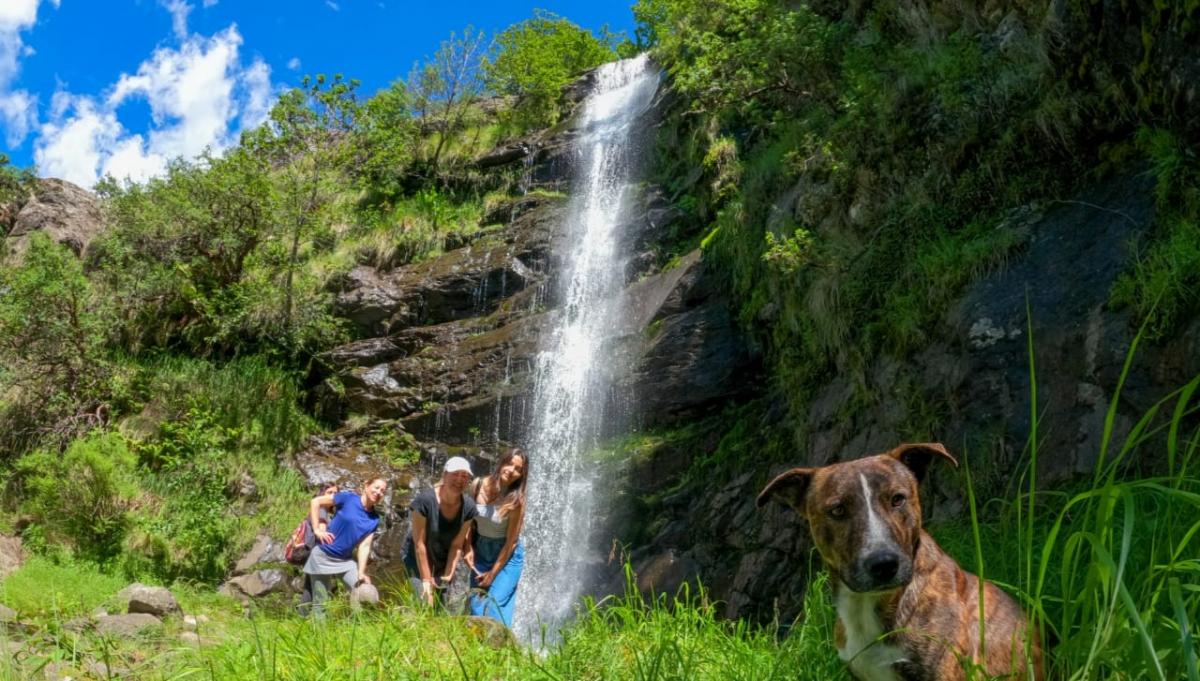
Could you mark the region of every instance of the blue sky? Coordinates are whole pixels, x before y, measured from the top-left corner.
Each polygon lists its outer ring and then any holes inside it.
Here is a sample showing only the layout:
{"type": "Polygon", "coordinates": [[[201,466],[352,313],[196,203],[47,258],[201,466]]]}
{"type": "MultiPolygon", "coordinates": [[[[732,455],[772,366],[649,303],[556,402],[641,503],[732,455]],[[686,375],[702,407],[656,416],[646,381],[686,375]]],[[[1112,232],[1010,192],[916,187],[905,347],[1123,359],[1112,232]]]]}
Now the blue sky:
{"type": "Polygon", "coordinates": [[[241,130],[259,124],[281,90],[296,85],[305,73],[343,73],[362,82],[362,93],[369,94],[406,75],[414,62],[434,53],[440,42],[469,24],[492,34],[532,15],[535,8],[551,11],[593,30],[606,23],[612,30],[633,33],[632,0],[543,0],[537,3],[520,0],[417,2],[410,0],[0,0],[0,143],[17,166],[37,165],[39,175],[61,177],[89,187],[104,173],[141,180],[159,172],[169,157],[195,155],[207,147],[221,149],[235,142],[241,130]]]}

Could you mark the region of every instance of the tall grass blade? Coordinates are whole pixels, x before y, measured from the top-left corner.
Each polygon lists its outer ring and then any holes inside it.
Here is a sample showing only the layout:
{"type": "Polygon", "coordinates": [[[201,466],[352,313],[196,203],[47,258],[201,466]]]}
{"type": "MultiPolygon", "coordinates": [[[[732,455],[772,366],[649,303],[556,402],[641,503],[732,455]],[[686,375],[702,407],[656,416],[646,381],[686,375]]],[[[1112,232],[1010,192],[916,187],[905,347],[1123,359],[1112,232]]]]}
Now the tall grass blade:
{"type": "Polygon", "coordinates": [[[1188,681],[1200,681],[1200,671],[1197,666],[1197,659],[1194,641],[1192,635],[1187,610],[1182,597],[1180,581],[1177,577],[1171,577],[1168,581],[1168,593],[1180,628],[1181,652],[1188,677],[1188,681]]]}

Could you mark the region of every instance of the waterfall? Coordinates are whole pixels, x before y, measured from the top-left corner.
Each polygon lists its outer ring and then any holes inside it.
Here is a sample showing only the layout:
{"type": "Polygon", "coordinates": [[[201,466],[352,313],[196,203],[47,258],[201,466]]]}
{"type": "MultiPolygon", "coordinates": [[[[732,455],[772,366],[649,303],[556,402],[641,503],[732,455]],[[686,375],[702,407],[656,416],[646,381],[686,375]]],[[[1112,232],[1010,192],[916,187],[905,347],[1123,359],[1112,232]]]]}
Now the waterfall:
{"type": "Polygon", "coordinates": [[[515,629],[526,640],[537,640],[543,626],[552,633],[572,615],[590,562],[597,558],[587,555],[594,481],[579,459],[595,444],[609,392],[607,372],[612,360],[604,352],[620,314],[618,299],[624,281],[620,226],[626,222],[628,195],[637,156],[633,142],[639,117],[650,107],[661,76],[645,55],[600,66],[596,73],[594,89],[583,105],[575,151],[576,172],[568,213],[558,287],[555,329],[544,340],[535,368],[536,384],[528,443],[531,461],[525,529],[526,562],[520,586],[515,629]]]}

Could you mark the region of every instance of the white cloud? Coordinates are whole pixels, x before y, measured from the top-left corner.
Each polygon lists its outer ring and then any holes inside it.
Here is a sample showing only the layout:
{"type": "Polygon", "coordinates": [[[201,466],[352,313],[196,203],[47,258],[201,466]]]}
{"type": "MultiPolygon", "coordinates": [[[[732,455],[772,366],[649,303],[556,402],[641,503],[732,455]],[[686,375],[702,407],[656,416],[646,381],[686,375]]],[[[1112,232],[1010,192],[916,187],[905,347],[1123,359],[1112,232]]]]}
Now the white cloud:
{"type": "Polygon", "coordinates": [[[325,4],[334,11],[340,11],[340,5],[332,0],[326,0],[325,4]]]}
{"type": "Polygon", "coordinates": [[[276,92],[270,82],[270,67],[260,60],[256,60],[244,71],[241,83],[241,88],[244,94],[240,122],[242,130],[249,130],[257,127],[266,121],[271,107],[276,99],[276,92]]]}
{"type": "Polygon", "coordinates": [[[73,97],[66,93],[56,93],[52,109],[56,112],[55,119],[42,125],[41,134],[34,152],[35,161],[42,175],[58,177],[86,186],[91,186],[97,178],[97,171],[103,159],[103,150],[112,148],[121,132],[121,127],[114,113],[98,108],[92,99],[85,97],[73,97]],[[69,118],[59,116],[69,111],[75,114],[69,118]]]}
{"type": "Polygon", "coordinates": [[[297,57],[293,57],[288,61],[286,65],[288,69],[294,71],[299,70],[301,66],[301,60],[297,57]]]}
{"type": "Polygon", "coordinates": [[[160,47],[132,74],[123,74],[104,98],[81,97],[57,93],[51,108],[51,121],[41,126],[40,135],[35,144],[35,158],[42,174],[55,175],[84,186],[90,186],[105,174],[141,181],[164,171],[168,160],[177,157],[193,158],[208,148],[219,152],[235,142],[237,132],[263,123],[276,94],[270,83],[270,66],[257,58],[244,69],[238,57],[242,39],[235,25],[210,37],[191,35],[177,48],[160,47]],[[134,99],[143,99],[150,105],[151,123],[147,132],[134,134],[125,130],[118,120],[122,104],[134,99]]]}
{"type": "Polygon", "coordinates": [[[8,92],[0,92],[0,120],[3,124],[5,140],[10,147],[16,147],[20,145],[30,131],[37,123],[37,99],[24,90],[19,90],[8,92]]]}
{"type": "Polygon", "coordinates": [[[203,0],[202,6],[206,9],[214,6],[218,4],[219,0],[203,0]]]}
{"type": "MultiPolygon", "coordinates": [[[[34,54],[33,48],[24,44],[20,34],[36,24],[39,0],[0,0],[0,122],[3,126],[4,139],[11,148],[20,145],[30,130],[37,122],[37,98],[24,90],[12,90],[11,86],[19,73],[21,58],[34,54]]],[[[59,2],[55,0],[51,3],[57,8],[59,2]]]]}
{"type": "Polygon", "coordinates": [[[6,32],[22,30],[35,24],[39,0],[5,0],[0,6],[0,32],[6,32]]]}
{"type": "Polygon", "coordinates": [[[182,41],[188,37],[187,20],[189,14],[193,8],[192,5],[185,0],[159,0],[159,4],[171,13],[173,29],[176,38],[182,41]]]}

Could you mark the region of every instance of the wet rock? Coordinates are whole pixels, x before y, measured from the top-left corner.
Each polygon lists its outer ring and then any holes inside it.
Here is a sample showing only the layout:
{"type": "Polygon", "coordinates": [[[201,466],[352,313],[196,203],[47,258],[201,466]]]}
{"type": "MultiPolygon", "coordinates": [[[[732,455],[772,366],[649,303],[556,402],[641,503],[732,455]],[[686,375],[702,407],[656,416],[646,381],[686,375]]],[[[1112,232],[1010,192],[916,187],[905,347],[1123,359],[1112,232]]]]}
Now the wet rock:
{"type": "Polygon", "coordinates": [[[134,583],[121,590],[117,596],[118,600],[127,604],[125,609],[129,613],[142,613],[160,617],[180,613],[181,609],[173,594],[167,588],[150,586],[134,583]]]}
{"type": "Polygon", "coordinates": [[[638,590],[646,597],[653,598],[660,594],[675,596],[685,584],[689,584],[692,594],[699,594],[700,578],[700,567],[694,560],[674,549],[669,549],[639,562],[634,568],[638,590]]]}
{"type": "Polygon", "coordinates": [[[645,279],[630,287],[624,295],[623,339],[620,353],[623,357],[615,381],[619,398],[636,403],[636,422],[645,425],[669,423],[701,412],[711,406],[735,398],[754,384],[737,378],[755,372],[757,361],[729,312],[727,300],[714,295],[705,277],[705,268],[698,250],[682,259],[676,268],[645,279]]]}
{"type": "Polygon", "coordinates": [[[504,234],[482,239],[437,257],[385,274],[367,266],[359,266],[333,285],[337,293],[334,306],[335,313],[348,320],[365,336],[380,336],[417,325],[431,325],[490,314],[507,298],[541,280],[546,267],[554,231],[561,222],[560,201],[543,197],[528,197],[529,207],[504,234]]]}
{"type": "Polygon", "coordinates": [[[529,155],[534,150],[529,142],[522,140],[501,146],[481,156],[474,161],[477,168],[484,169],[506,165],[522,159],[529,155]]]}
{"type": "Polygon", "coordinates": [[[391,361],[403,355],[403,350],[388,337],[377,337],[362,340],[340,346],[322,355],[320,359],[327,365],[339,371],[355,367],[377,365],[391,361]]]}
{"type": "Polygon", "coordinates": [[[282,542],[277,541],[268,535],[260,533],[256,538],[252,547],[235,564],[233,572],[235,576],[245,575],[259,565],[285,562],[282,542]]]}

